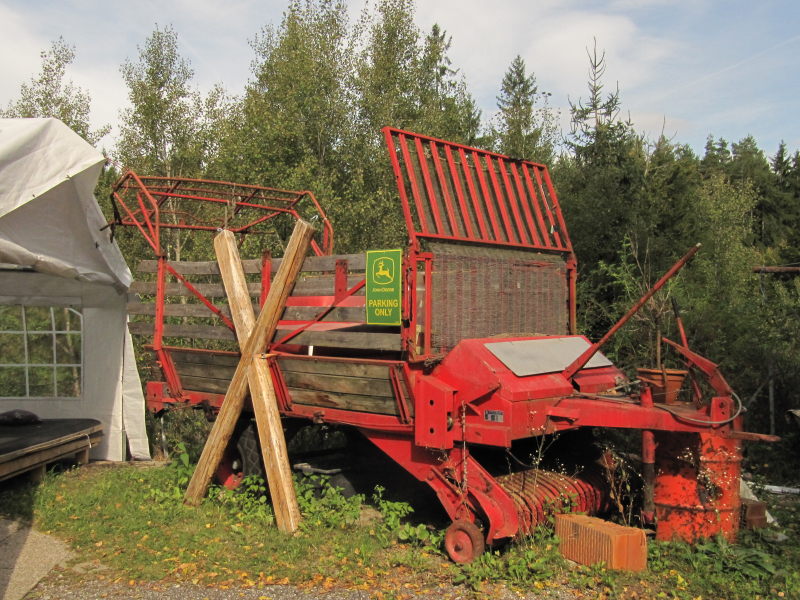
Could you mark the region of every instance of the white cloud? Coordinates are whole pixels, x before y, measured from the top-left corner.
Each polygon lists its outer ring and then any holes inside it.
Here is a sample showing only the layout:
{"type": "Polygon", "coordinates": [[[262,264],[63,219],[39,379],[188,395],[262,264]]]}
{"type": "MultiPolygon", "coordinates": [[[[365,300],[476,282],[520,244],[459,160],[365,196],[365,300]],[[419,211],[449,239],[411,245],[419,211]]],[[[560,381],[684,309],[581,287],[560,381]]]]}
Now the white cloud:
{"type": "Polygon", "coordinates": [[[0,57],[2,57],[2,71],[3,75],[0,79],[0,106],[5,107],[11,99],[16,98],[21,84],[29,79],[33,73],[38,72],[40,61],[40,52],[46,49],[49,42],[28,29],[26,15],[0,3],[0,57]]]}
{"type": "MultiPolygon", "coordinates": [[[[452,36],[451,58],[464,74],[470,89],[487,117],[495,110],[501,78],[515,54],[521,54],[542,89],[553,94],[551,105],[562,108],[562,120],[568,121],[568,100],[586,96],[588,68],[586,52],[596,37],[598,50],[606,52],[607,69],[604,80],[609,92],[620,83],[624,110],[631,110],[635,120],[650,131],[660,132],[662,118],[667,119],[667,133],[674,127],[679,141],[688,141],[700,149],[708,131],[725,129],[730,138],[742,137],[744,128],[774,138],[800,138],[793,114],[798,90],[798,35],[792,24],[797,8],[773,14],[759,5],[739,3],[734,11],[704,0],[613,0],[606,2],[583,0],[492,0],[417,0],[417,23],[425,32],[436,21],[452,36]],[[763,114],[764,106],[771,106],[774,114],[763,114]]],[[[287,0],[231,0],[223,4],[215,0],[142,0],[126,3],[102,3],[97,0],[48,3],[46,10],[28,0],[3,0],[0,11],[0,107],[18,95],[19,85],[39,70],[39,53],[60,35],[76,47],[77,57],[67,76],[92,94],[94,125],[117,121],[118,111],[126,102],[126,91],[118,69],[125,58],[136,60],[138,48],[156,25],[172,25],[178,34],[181,54],[192,62],[198,87],[204,91],[219,81],[233,94],[242,91],[254,55],[248,43],[265,24],[279,24],[287,0]]],[[[357,20],[367,0],[347,0],[352,22],[357,20]]],[[[373,11],[376,0],[368,0],[373,11]]]]}

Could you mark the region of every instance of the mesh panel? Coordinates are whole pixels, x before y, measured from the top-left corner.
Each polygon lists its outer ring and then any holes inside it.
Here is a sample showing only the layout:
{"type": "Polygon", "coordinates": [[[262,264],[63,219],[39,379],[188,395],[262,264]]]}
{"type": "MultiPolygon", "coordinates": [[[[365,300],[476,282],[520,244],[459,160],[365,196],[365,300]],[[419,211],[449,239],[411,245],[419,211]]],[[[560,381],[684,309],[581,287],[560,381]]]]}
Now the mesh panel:
{"type": "Polygon", "coordinates": [[[499,248],[473,247],[451,244],[430,244],[430,249],[434,254],[432,282],[432,347],[438,350],[450,350],[461,339],[487,337],[498,335],[568,334],[568,296],[565,261],[561,257],[536,252],[499,248]]]}

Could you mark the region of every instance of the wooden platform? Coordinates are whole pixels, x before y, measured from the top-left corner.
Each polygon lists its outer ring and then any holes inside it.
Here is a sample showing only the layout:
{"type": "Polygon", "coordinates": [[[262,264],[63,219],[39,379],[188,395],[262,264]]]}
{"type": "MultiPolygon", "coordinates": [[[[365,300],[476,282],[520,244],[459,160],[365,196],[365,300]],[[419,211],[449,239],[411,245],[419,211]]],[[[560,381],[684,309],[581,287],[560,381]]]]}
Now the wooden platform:
{"type": "Polygon", "coordinates": [[[37,424],[17,426],[0,426],[0,481],[30,471],[42,473],[47,464],[64,458],[73,458],[80,464],[88,463],[89,449],[99,444],[103,436],[101,423],[93,419],[55,419],[43,421],[37,424]]]}

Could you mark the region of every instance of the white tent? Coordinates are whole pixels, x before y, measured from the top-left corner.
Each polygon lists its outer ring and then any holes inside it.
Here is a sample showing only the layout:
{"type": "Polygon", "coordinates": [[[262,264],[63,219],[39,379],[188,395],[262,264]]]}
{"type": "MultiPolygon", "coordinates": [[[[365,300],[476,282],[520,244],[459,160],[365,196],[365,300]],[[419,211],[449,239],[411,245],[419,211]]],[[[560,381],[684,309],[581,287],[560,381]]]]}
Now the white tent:
{"type": "Polygon", "coordinates": [[[93,194],[105,157],[57,119],[0,119],[0,412],[17,408],[28,409],[42,418],[96,418],[104,424],[104,441],[91,451],[94,459],[124,460],[127,446],[134,459],[150,458],[144,424],[144,398],[134,358],[132,342],[126,324],[126,292],[132,277],[118,248],[101,229],[105,221],[93,194]]]}

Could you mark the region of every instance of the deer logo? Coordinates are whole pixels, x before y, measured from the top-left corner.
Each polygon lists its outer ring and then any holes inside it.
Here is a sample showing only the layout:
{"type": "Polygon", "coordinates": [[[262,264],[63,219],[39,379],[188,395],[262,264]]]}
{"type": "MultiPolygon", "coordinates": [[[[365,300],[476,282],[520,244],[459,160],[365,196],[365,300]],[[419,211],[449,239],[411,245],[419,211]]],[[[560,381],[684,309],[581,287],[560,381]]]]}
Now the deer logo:
{"type": "Polygon", "coordinates": [[[375,283],[383,285],[389,284],[394,281],[394,261],[384,258],[378,258],[373,265],[373,278],[375,283]]]}

